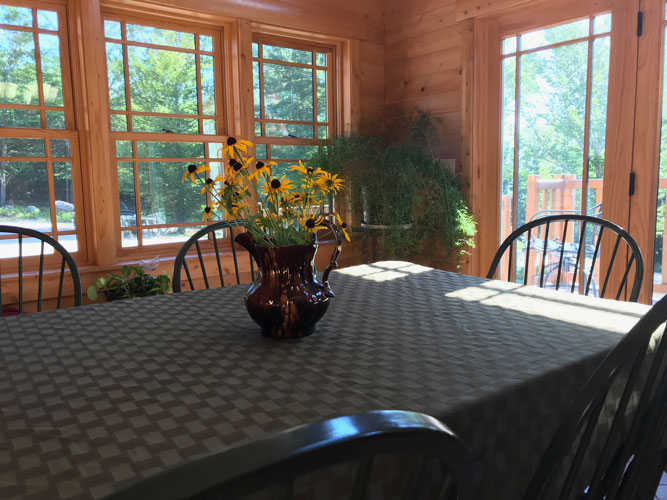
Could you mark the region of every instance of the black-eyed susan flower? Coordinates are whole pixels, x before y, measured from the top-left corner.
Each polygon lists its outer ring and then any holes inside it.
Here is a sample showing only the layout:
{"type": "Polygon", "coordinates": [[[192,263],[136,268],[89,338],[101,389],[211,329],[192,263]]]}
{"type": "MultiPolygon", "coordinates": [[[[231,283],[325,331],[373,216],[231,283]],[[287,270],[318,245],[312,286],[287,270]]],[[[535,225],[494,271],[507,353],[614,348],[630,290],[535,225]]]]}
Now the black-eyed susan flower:
{"type": "Polygon", "coordinates": [[[266,194],[273,195],[279,194],[284,195],[288,193],[292,188],[292,181],[288,180],[284,174],[279,180],[277,177],[268,179],[264,186],[264,190],[266,194]]]}
{"type": "Polygon", "coordinates": [[[183,184],[189,176],[192,182],[193,183],[197,183],[195,179],[196,175],[201,173],[210,171],[210,168],[206,165],[198,166],[194,164],[189,164],[187,170],[183,175],[181,181],[183,184]]]}
{"type": "Polygon", "coordinates": [[[348,242],[352,240],[351,239],[348,230],[348,226],[341,218],[338,213],[334,213],[335,218],[342,233],[348,242]]]}
{"type": "Polygon", "coordinates": [[[264,174],[271,175],[272,167],[278,164],[274,161],[269,161],[265,162],[261,161],[257,161],[255,166],[255,170],[248,177],[250,181],[257,179],[259,175],[264,174]]]}
{"type": "Polygon", "coordinates": [[[315,184],[317,188],[324,192],[331,192],[336,193],[343,188],[344,179],[340,179],[337,174],[333,175],[325,171],[319,175],[317,180],[315,184]]]}
{"type": "Polygon", "coordinates": [[[304,166],[301,160],[299,160],[299,165],[292,165],[288,168],[292,171],[296,171],[304,175],[309,176],[316,176],[325,172],[319,167],[315,168],[311,166],[304,166]]]}
{"type": "Polygon", "coordinates": [[[223,182],[223,178],[219,173],[214,179],[209,177],[207,178],[202,187],[199,194],[203,194],[207,192],[213,192],[215,184],[219,182],[223,182]]]}
{"type": "Polygon", "coordinates": [[[240,151],[240,152],[247,153],[248,147],[252,147],[254,145],[250,141],[240,140],[230,136],[226,142],[227,145],[222,148],[222,153],[223,157],[228,156],[231,158],[235,158],[240,155],[236,154],[240,151]]]}
{"type": "Polygon", "coordinates": [[[225,218],[228,222],[237,218],[238,218],[239,214],[243,209],[247,207],[247,205],[243,203],[239,202],[234,202],[229,205],[225,211],[225,218]]]}
{"type": "Polygon", "coordinates": [[[324,220],[324,216],[310,216],[310,217],[299,219],[300,224],[307,230],[311,232],[315,232],[327,228],[321,224],[324,220]]]}
{"type": "Polygon", "coordinates": [[[207,204],[207,205],[204,209],[201,221],[211,221],[213,216],[213,208],[211,204],[207,204]]]}

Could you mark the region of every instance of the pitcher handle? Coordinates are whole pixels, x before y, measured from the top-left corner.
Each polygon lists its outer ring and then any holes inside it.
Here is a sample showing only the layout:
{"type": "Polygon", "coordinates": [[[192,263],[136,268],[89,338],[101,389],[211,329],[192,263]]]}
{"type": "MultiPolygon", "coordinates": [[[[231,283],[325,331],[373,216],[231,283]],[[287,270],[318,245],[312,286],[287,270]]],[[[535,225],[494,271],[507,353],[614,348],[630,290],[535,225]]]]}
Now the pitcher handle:
{"type": "Polygon", "coordinates": [[[324,220],[321,224],[328,228],[334,236],[336,240],[336,245],[329,264],[324,271],[322,277],[325,293],[329,297],[333,297],[335,296],[330,287],[328,279],[330,272],[338,267],[337,261],[342,249],[342,235],[339,229],[335,224],[328,220],[324,220]]]}

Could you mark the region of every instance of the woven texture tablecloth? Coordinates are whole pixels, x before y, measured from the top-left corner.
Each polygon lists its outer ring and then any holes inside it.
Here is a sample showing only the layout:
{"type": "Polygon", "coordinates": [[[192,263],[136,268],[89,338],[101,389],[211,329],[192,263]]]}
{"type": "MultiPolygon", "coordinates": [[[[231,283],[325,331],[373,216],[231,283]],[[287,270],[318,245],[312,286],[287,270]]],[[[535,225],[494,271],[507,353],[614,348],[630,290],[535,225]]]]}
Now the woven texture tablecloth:
{"type": "Polygon", "coordinates": [[[384,262],[344,269],[330,275],[336,296],[314,335],[301,340],[279,341],[263,338],[243,307],[244,286],[131,300],[0,319],[0,499],[97,498],[133,481],[183,461],[305,422],[374,409],[403,409],[423,412],[441,419],[468,443],[483,476],[478,498],[518,499],[569,402],[603,356],[648,308],[641,305],[596,299],[471,277],[398,262],[384,262]]]}

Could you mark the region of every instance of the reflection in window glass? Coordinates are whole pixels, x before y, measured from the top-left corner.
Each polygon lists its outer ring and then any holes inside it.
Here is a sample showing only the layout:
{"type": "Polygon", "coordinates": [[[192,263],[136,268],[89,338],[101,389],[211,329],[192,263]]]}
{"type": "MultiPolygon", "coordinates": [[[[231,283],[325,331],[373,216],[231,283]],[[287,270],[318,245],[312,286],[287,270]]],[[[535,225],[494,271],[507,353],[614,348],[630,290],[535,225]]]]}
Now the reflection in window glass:
{"type": "Polygon", "coordinates": [[[263,65],[264,83],[264,105],[266,112],[266,118],[280,120],[313,121],[313,78],[312,69],[266,63],[263,65]]]}
{"type": "Polygon", "coordinates": [[[213,50],[213,37],[204,35],[200,35],[199,38],[200,50],[205,51],[212,52],[213,50]]]}
{"type": "Polygon", "coordinates": [[[178,48],[195,49],[195,43],[194,34],[162,29],[153,27],[130,24],[126,24],[127,35],[127,39],[131,41],[149,44],[160,45],[178,48]]]}
{"type": "Polygon", "coordinates": [[[43,10],[37,10],[38,27],[41,29],[53,31],[58,31],[58,15],[56,12],[43,10]]]}
{"type": "Polygon", "coordinates": [[[521,50],[527,50],[575,39],[584,37],[589,34],[589,19],[583,19],[577,21],[523,34],[520,37],[520,46],[521,50]]]}
{"type": "Polygon", "coordinates": [[[63,106],[62,79],[61,74],[59,37],[56,35],[40,34],[39,39],[44,99],[45,104],[51,106],[63,106]]]}

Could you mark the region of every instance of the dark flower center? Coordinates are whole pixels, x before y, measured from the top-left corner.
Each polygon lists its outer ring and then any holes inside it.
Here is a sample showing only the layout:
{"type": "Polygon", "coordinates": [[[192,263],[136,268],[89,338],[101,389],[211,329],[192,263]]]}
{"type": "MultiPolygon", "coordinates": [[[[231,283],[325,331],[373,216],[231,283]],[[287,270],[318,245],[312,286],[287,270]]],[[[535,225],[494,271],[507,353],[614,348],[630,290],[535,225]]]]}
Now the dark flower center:
{"type": "Polygon", "coordinates": [[[225,180],[224,183],[224,185],[229,187],[230,186],[232,185],[227,181],[229,180],[225,180]]]}
{"type": "Polygon", "coordinates": [[[236,162],[233,166],[234,171],[238,172],[243,166],[240,162],[236,162]]]}
{"type": "Polygon", "coordinates": [[[264,167],[265,165],[265,163],[261,161],[257,161],[256,164],[256,169],[258,170],[264,167]]]}
{"type": "Polygon", "coordinates": [[[193,173],[197,170],[197,166],[195,164],[192,164],[188,165],[188,171],[189,173],[193,173]]]}
{"type": "Polygon", "coordinates": [[[227,144],[228,146],[232,146],[237,143],[237,140],[233,137],[229,137],[227,140],[227,144]]]}
{"type": "Polygon", "coordinates": [[[211,208],[207,206],[204,210],[206,212],[204,213],[209,213],[211,212],[211,208]]]}
{"type": "Polygon", "coordinates": [[[277,179],[273,179],[270,184],[271,188],[275,189],[279,189],[281,186],[281,182],[277,179]]]}
{"type": "Polygon", "coordinates": [[[211,184],[213,183],[213,179],[211,178],[207,178],[206,180],[206,184],[211,184]]]}
{"type": "Polygon", "coordinates": [[[300,197],[300,196],[297,192],[295,195],[294,193],[294,198],[297,199],[301,198],[300,197]]]}
{"type": "Polygon", "coordinates": [[[307,169],[306,169],[308,174],[312,174],[314,171],[313,167],[307,167],[307,169]]]}
{"type": "Polygon", "coordinates": [[[341,226],[344,230],[345,229],[349,226],[344,222],[341,224],[341,226]]]}
{"type": "Polygon", "coordinates": [[[308,229],[313,229],[315,226],[315,220],[311,218],[307,219],[305,224],[308,229]]]}

